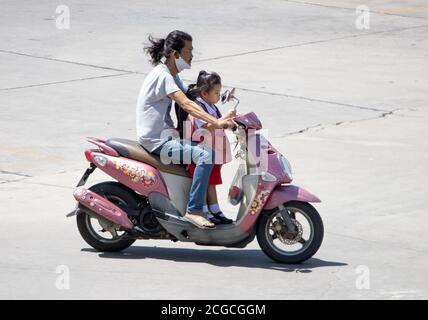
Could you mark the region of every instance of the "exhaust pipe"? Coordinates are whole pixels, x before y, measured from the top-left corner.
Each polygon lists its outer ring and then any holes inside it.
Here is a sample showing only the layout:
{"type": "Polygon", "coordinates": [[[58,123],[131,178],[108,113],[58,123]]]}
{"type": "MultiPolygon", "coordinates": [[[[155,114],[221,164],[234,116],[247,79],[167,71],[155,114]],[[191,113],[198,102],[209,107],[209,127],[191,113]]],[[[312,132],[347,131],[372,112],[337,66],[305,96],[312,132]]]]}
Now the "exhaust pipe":
{"type": "Polygon", "coordinates": [[[84,188],[77,188],[73,194],[74,198],[81,204],[88,209],[94,213],[120,226],[125,230],[129,230],[133,229],[133,223],[129,219],[125,211],[124,211],[114,204],[108,200],[93,192],[84,188]]]}

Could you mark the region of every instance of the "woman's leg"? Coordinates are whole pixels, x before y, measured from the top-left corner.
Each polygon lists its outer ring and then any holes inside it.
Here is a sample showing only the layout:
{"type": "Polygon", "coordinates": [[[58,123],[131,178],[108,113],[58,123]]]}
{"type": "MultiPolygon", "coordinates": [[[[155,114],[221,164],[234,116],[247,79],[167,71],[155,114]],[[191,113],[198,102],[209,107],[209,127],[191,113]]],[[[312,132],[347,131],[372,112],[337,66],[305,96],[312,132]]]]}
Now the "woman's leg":
{"type": "MultiPolygon", "coordinates": [[[[162,162],[166,163],[171,160],[175,160],[177,162],[183,163],[183,160],[188,160],[192,159],[196,166],[194,171],[187,209],[186,216],[191,218],[196,215],[199,216],[203,215],[203,207],[205,202],[209,178],[214,162],[214,151],[201,148],[195,144],[185,141],[169,140],[159,149],[155,150],[155,153],[161,156],[161,159],[168,160],[162,162]]],[[[207,220],[204,226],[211,227],[215,225],[207,220]]]]}
{"type": "Polygon", "coordinates": [[[213,167],[213,151],[209,151],[201,148],[197,146],[192,146],[191,149],[193,162],[196,164],[193,177],[192,185],[190,190],[188,206],[187,207],[187,211],[191,213],[194,212],[199,212],[203,211],[203,207],[206,202],[205,200],[207,192],[209,179],[211,171],[213,167]]]}

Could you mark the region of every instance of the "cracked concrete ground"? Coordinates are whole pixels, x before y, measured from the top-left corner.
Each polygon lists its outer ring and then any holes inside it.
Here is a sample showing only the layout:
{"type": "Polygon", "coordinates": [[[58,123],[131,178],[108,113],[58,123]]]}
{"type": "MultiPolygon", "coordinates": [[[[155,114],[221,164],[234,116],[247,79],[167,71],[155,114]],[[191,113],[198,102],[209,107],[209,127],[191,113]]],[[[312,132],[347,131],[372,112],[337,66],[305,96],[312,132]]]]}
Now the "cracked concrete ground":
{"type": "MultiPolygon", "coordinates": [[[[404,0],[381,0],[209,1],[201,12],[200,2],[191,0],[180,5],[172,1],[104,1],[103,5],[81,1],[64,1],[70,8],[70,30],[60,30],[55,27],[56,1],[20,2],[0,1],[0,194],[2,231],[0,235],[0,298],[53,299],[141,298],[146,299],[427,299],[428,238],[426,228],[428,165],[428,86],[428,1],[404,0]],[[243,250],[159,241],[140,241],[121,254],[95,253],[79,236],[74,220],[64,217],[75,205],[72,192],[87,165],[83,152],[88,146],[85,136],[135,138],[135,103],[141,83],[151,68],[141,49],[148,35],[161,36],[174,29],[187,30],[194,38],[195,56],[192,69],[181,74],[187,82],[194,80],[200,69],[214,70],[222,75],[224,86],[237,88],[241,112],[253,111],[258,114],[272,142],[292,162],[296,184],[308,189],[324,200],[317,207],[323,217],[326,231],[324,243],[314,258],[301,265],[281,265],[268,260],[255,241],[243,250]],[[370,30],[357,30],[355,8],[362,4],[370,7],[370,30]],[[70,271],[70,289],[56,289],[57,266],[66,265],[70,271]],[[369,288],[360,286],[362,271],[368,272],[369,288]]],[[[235,208],[224,204],[227,183],[219,188],[226,214],[233,217],[235,208]]],[[[88,184],[103,181],[107,177],[96,171],[88,184]]],[[[229,177],[234,169],[227,165],[222,176],[229,177]]]]}

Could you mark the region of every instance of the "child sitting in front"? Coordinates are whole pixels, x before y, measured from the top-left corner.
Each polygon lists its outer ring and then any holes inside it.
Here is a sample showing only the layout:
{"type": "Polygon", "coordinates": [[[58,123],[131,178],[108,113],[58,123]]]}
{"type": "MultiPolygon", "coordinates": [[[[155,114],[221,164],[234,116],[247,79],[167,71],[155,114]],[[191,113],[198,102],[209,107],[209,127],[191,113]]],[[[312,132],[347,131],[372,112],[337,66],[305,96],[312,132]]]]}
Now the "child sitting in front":
{"type": "MultiPolygon", "coordinates": [[[[206,200],[206,204],[203,211],[207,213],[208,220],[216,224],[229,224],[234,221],[229,219],[224,215],[219,206],[217,196],[216,185],[222,184],[221,171],[221,166],[218,162],[224,163],[230,161],[226,159],[230,154],[230,150],[228,153],[229,144],[223,130],[219,129],[215,129],[204,121],[193,117],[189,115],[188,118],[193,124],[193,131],[203,128],[210,131],[212,139],[210,147],[215,150],[216,160],[221,155],[221,160],[216,162],[213,167],[209,180],[206,200]],[[215,143],[215,139],[226,139],[222,141],[215,143]],[[219,147],[219,151],[214,147],[219,147]]],[[[217,118],[223,117],[215,104],[220,100],[220,93],[222,88],[220,76],[214,72],[209,73],[205,71],[200,71],[196,84],[189,86],[188,96],[202,107],[209,114],[217,118]]],[[[190,164],[187,169],[192,177],[195,169],[195,164],[190,164]]]]}

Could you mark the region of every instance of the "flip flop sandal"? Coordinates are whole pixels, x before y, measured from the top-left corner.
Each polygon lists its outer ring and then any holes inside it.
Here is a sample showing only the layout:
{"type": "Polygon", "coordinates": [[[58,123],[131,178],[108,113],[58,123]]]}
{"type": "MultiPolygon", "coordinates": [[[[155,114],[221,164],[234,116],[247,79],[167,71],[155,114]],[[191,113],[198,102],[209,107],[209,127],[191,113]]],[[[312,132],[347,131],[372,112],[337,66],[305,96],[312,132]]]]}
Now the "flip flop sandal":
{"type": "Polygon", "coordinates": [[[193,218],[188,217],[184,216],[183,219],[187,221],[200,228],[205,229],[213,229],[215,228],[215,224],[211,226],[212,225],[207,225],[207,223],[213,223],[208,220],[201,216],[200,216],[193,218]]]}

